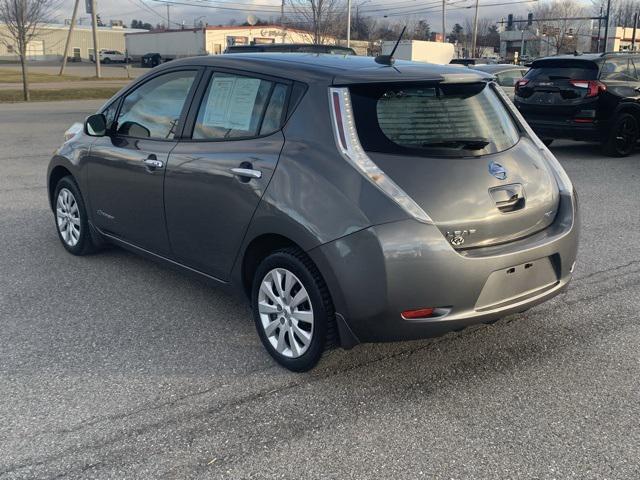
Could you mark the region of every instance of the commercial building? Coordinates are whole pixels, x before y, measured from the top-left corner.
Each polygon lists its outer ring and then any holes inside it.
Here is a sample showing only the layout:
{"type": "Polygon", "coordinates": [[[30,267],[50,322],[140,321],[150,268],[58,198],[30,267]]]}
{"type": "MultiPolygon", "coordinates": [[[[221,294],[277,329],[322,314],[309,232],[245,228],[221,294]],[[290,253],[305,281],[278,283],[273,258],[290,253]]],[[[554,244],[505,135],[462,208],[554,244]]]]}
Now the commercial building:
{"type": "MultiPolygon", "coordinates": [[[[37,34],[27,47],[27,55],[30,60],[61,60],[64,53],[64,49],[70,25],[56,24],[44,24],[37,29],[37,34]]],[[[88,61],[93,55],[93,41],[91,25],[76,25],[72,34],[68,56],[77,61],[88,61]]],[[[108,27],[98,27],[98,49],[125,51],[125,34],[144,31],[142,30],[124,28],[119,26],[112,26],[108,27]]],[[[18,60],[17,47],[0,42],[0,60],[18,60]]],[[[6,37],[7,26],[0,23],[0,37],[6,37]]]]}
{"type": "MultiPolygon", "coordinates": [[[[312,43],[313,39],[311,33],[303,30],[272,25],[254,26],[210,26],[199,28],[146,32],[126,33],[126,40],[127,53],[135,60],[146,53],[160,53],[163,58],[177,58],[198,55],[214,55],[223,53],[227,46],[278,43],[312,43]]],[[[335,39],[330,39],[325,43],[337,44],[335,39]]]]}

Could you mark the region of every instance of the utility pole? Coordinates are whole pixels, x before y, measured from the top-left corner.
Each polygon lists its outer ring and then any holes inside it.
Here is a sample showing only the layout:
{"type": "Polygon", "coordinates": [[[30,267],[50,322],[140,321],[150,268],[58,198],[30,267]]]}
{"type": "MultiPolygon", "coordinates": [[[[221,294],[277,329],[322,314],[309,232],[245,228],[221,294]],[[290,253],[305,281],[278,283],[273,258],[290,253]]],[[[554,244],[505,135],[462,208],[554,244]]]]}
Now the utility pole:
{"type": "Polygon", "coordinates": [[[92,21],[93,42],[94,50],[94,57],[96,68],[96,77],[101,79],[101,70],[98,41],[97,28],[96,0],[90,0],[92,21]]]}
{"type": "Polygon", "coordinates": [[[284,30],[285,26],[284,23],[284,16],[285,0],[282,0],[281,4],[280,19],[280,23],[283,30],[284,30]]]}
{"type": "Polygon", "coordinates": [[[475,10],[473,28],[472,47],[471,58],[477,57],[476,56],[477,36],[478,16],[479,4],[479,0],[476,0],[475,5],[475,10]]]}
{"type": "Polygon", "coordinates": [[[635,44],[636,34],[638,19],[638,15],[637,11],[634,15],[634,24],[633,28],[632,39],[631,48],[632,52],[635,51],[635,44]]]}
{"type": "Polygon", "coordinates": [[[445,4],[446,0],[442,0],[442,42],[444,43],[446,40],[446,36],[445,15],[446,11],[445,8],[446,8],[445,4]]]}
{"type": "Polygon", "coordinates": [[[608,51],[607,50],[608,42],[608,35],[610,18],[610,14],[611,0],[607,0],[607,5],[605,30],[604,48],[604,52],[608,51]]]}
{"type": "Polygon", "coordinates": [[[61,76],[63,75],[66,66],[68,53],[71,39],[76,20],[78,7],[79,5],[79,0],[75,0],[71,21],[67,38],[66,40],[64,52],[63,56],[63,60],[59,74],[61,76]]]}
{"type": "Polygon", "coordinates": [[[603,8],[601,5],[600,9],[598,21],[598,27],[597,46],[597,51],[599,54],[600,50],[600,46],[601,30],[601,26],[603,10],[603,8]]]}
{"type": "Polygon", "coordinates": [[[347,0],[347,33],[346,42],[347,42],[346,46],[350,48],[351,28],[351,0],[347,0]]]}

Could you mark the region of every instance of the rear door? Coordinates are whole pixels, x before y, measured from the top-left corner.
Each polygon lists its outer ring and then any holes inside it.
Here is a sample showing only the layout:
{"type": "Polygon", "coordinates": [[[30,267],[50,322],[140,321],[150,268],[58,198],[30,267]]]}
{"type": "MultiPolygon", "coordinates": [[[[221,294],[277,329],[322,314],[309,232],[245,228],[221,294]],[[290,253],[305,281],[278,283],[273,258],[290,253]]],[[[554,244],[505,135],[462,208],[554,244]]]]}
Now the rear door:
{"type": "Polygon", "coordinates": [[[557,210],[559,195],[557,184],[539,151],[531,141],[521,135],[495,90],[500,87],[483,83],[427,84],[371,84],[350,87],[358,135],[367,155],[426,212],[456,248],[484,246],[507,242],[532,234],[545,228],[553,222],[557,210]]]}
{"type": "Polygon", "coordinates": [[[532,66],[516,90],[515,97],[515,102],[521,112],[528,121],[547,121],[556,122],[571,121],[580,110],[596,110],[600,91],[589,84],[598,80],[599,72],[597,63],[591,60],[571,59],[546,59],[533,62],[532,66]]]}
{"type": "Polygon", "coordinates": [[[191,133],[189,137],[180,141],[170,156],[165,179],[165,206],[168,230],[173,257],[182,263],[223,280],[228,279],[237,253],[252,216],[271,178],[284,143],[284,136],[280,130],[290,89],[288,82],[258,75],[217,70],[203,83],[198,102],[193,105],[187,125],[191,133]]]}

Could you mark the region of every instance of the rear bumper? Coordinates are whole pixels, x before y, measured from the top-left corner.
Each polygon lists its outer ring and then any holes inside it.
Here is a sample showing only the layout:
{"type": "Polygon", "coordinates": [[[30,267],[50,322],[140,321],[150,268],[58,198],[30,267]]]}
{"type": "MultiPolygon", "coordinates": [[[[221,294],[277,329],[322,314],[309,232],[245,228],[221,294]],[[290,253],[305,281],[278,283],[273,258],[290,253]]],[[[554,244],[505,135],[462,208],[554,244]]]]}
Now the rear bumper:
{"type": "Polygon", "coordinates": [[[527,238],[497,246],[460,251],[454,250],[436,227],[408,220],[371,227],[313,249],[309,253],[322,272],[331,292],[340,321],[346,322],[339,331],[353,335],[351,339],[340,338],[344,346],[354,343],[405,340],[436,336],[477,323],[489,322],[510,314],[520,312],[551,298],[563,290],[571,279],[578,243],[578,227],[577,206],[573,197],[562,195],[558,216],[550,227],[527,238]],[[519,292],[509,291],[509,284],[493,282],[501,272],[515,267],[519,268],[528,263],[552,265],[554,280],[540,283],[533,275],[530,286],[526,276],[519,292]],[[407,321],[401,317],[401,311],[427,307],[443,308],[439,317],[407,321]]]}
{"type": "Polygon", "coordinates": [[[599,125],[594,123],[578,123],[572,120],[555,121],[551,120],[527,119],[527,121],[531,127],[540,138],[565,139],[588,141],[600,141],[601,137],[601,129],[599,125]]]}

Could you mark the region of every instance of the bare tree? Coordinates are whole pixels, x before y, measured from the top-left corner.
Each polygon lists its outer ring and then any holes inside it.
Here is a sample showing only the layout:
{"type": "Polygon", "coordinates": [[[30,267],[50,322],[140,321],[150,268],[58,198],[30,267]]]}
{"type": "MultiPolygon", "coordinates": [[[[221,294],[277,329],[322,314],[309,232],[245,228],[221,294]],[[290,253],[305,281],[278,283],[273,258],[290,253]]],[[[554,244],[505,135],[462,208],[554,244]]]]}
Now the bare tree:
{"type": "Polygon", "coordinates": [[[288,0],[293,18],[293,23],[302,27],[310,31],[311,40],[315,44],[324,44],[333,36],[340,35],[341,31],[339,27],[344,25],[344,35],[346,35],[346,21],[341,21],[341,17],[345,15],[345,7],[343,2],[339,0],[288,0]]]}
{"type": "Polygon", "coordinates": [[[481,57],[484,50],[487,45],[486,43],[486,39],[490,32],[491,26],[495,24],[495,21],[490,18],[482,18],[478,19],[477,30],[477,39],[475,51],[472,51],[473,39],[473,23],[471,18],[466,18],[463,32],[466,32],[461,39],[466,55],[471,58],[476,58],[481,57]]]}
{"type": "Polygon", "coordinates": [[[0,0],[0,23],[4,23],[5,29],[0,31],[0,41],[16,50],[20,59],[22,72],[24,101],[30,101],[27,59],[27,48],[29,44],[38,34],[39,26],[47,21],[52,10],[57,3],[57,0],[0,0]]]}
{"type": "Polygon", "coordinates": [[[575,50],[577,45],[577,38],[582,35],[591,35],[590,27],[591,23],[589,20],[575,20],[570,18],[575,17],[583,17],[587,15],[584,7],[575,0],[554,0],[551,2],[541,4],[534,9],[533,15],[535,19],[556,18],[569,18],[564,20],[556,20],[550,21],[540,20],[535,22],[538,32],[538,36],[542,38],[547,44],[549,50],[554,49],[556,54],[569,52],[575,50]]]}
{"type": "MultiPolygon", "coordinates": [[[[632,27],[633,25],[633,19],[634,13],[640,11],[640,0],[612,0],[611,5],[611,15],[612,21],[611,25],[615,26],[632,27]]],[[[603,14],[606,12],[607,0],[592,0],[593,10],[594,14],[599,14],[601,7],[603,14]]]]}

